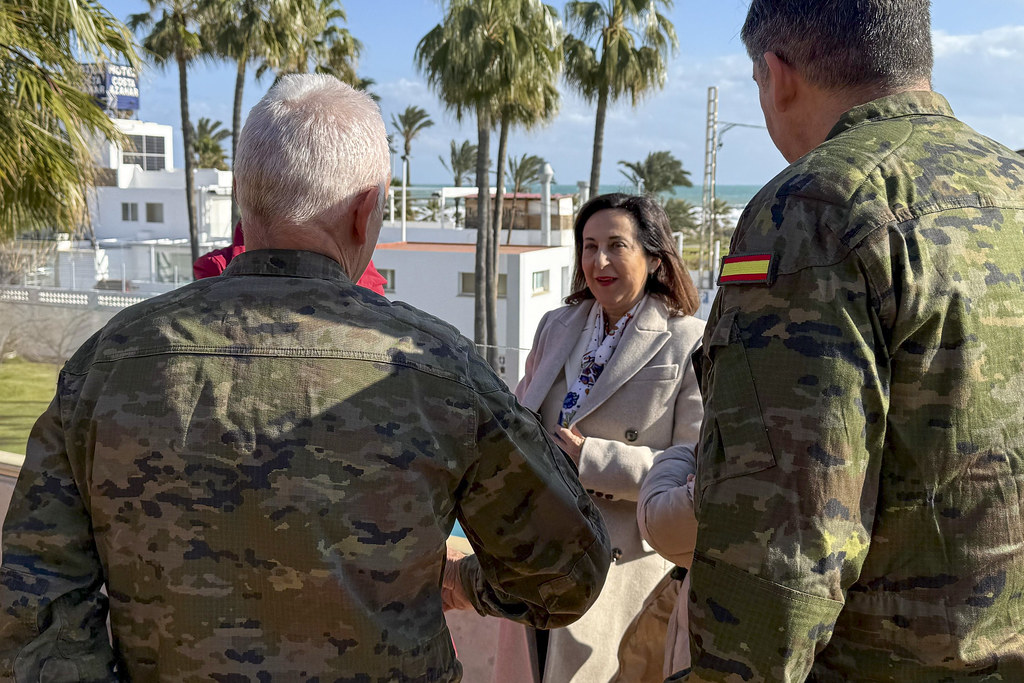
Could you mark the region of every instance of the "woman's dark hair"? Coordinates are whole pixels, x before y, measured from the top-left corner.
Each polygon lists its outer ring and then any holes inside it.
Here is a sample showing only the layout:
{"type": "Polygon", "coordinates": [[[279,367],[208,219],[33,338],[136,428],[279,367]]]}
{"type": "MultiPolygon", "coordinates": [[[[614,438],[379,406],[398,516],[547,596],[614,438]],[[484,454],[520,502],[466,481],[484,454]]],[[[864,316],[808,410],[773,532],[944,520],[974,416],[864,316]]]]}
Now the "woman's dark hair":
{"type": "Polygon", "coordinates": [[[595,297],[588,287],[582,270],[583,230],[588,220],[597,213],[604,210],[621,210],[630,214],[637,229],[638,241],[647,255],[660,259],[660,266],[649,276],[645,286],[645,292],[663,301],[674,315],[693,315],[699,308],[699,298],[696,288],[677,251],[671,234],[669,220],[663,208],[652,197],[612,193],[595,197],[582,206],[574,224],[575,256],[572,292],[564,301],[568,304],[577,304],[595,297]]]}

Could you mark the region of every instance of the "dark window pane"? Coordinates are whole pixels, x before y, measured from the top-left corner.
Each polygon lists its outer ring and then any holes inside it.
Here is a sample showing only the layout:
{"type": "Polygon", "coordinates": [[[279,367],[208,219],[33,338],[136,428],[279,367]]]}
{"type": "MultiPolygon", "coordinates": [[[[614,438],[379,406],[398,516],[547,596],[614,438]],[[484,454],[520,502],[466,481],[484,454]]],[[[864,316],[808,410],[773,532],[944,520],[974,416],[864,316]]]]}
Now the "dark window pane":
{"type": "Polygon", "coordinates": [[[145,136],[145,152],[148,154],[159,154],[161,155],[165,153],[164,145],[165,141],[163,137],[149,136],[145,136]]]}
{"type": "Polygon", "coordinates": [[[163,203],[146,203],[146,221],[152,223],[162,223],[164,219],[163,216],[163,203]]]}

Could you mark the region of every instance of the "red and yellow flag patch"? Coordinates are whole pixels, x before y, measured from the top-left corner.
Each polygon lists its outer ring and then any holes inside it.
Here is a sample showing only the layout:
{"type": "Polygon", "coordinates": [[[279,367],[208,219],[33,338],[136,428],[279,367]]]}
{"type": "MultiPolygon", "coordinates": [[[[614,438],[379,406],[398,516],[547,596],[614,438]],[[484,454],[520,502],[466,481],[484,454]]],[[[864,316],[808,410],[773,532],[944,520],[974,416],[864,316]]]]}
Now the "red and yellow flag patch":
{"type": "Polygon", "coordinates": [[[723,257],[718,281],[718,285],[733,284],[771,284],[769,279],[771,271],[772,259],[772,254],[744,254],[723,257]]]}

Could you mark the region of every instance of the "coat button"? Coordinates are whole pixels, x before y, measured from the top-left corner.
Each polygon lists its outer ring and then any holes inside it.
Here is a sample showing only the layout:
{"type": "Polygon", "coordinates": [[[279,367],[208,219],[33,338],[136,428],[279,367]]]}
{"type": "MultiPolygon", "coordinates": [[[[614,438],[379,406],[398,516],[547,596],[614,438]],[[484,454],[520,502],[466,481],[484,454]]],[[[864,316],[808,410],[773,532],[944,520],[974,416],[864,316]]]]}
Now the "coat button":
{"type": "Polygon", "coordinates": [[[612,560],[617,561],[622,558],[623,553],[621,549],[617,547],[612,549],[612,560]]]}
{"type": "Polygon", "coordinates": [[[625,433],[625,437],[627,441],[631,442],[635,442],[638,437],[638,433],[636,429],[628,429],[625,433]]]}

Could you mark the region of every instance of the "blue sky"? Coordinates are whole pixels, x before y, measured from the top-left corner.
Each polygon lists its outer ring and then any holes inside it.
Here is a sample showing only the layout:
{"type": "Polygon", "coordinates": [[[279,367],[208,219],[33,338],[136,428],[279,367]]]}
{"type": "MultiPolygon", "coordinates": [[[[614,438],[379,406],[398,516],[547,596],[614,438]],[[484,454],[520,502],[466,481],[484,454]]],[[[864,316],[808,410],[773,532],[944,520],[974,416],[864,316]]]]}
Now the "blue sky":
{"type": "MultiPolygon", "coordinates": [[[[680,39],[680,50],[671,60],[665,89],[646,98],[635,110],[625,101],[610,108],[606,125],[602,184],[624,183],[616,161],[638,161],[652,151],[668,149],[681,159],[697,184],[702,176],[707,86],[719,86],[719,118],[723,121],[763,124],[749,63],[738,36],[748,4],[746,0],[677,0],[670,15],[680,39]]],[[[932,8],[936,58],[933,87],[947,97],[960,118],[984,133],[1016,149],[1024,148],[1024,0],[934,0],[932,8]]],[[[347,0],[348,28],[365,44],[358,70],[361,76],[375,79],[385,122],[409,105],[419,105],[429,112],[436,123],[413,141],[412,182],[441,184],[451,181],[437,158],[448,153],[450,139],[477,141],[474,120],[459,122],[441,106],[414,65],[413,54],[419,39],[443,18],[441,0],[347,0]]],[[[557,183],[570,184],[589,177],[594,120],[593,108],[563,87],[561,111],[556,121],[537,131],[512,133],[509,146],[510,155],[535,154],[545,157],[554,169],[557,183]]],[[[786,165],[763,129],[735,128],[724,135],[718,162],[718,183],[761,185],[786,165]]],[[[197,64],[189,71],[191,118],[210,117],[230,126],[235,67],[227,64],[197,64]]],[[[180,117],[176,67],[162,72],[151,66],[142,74],[139,118],[175,126],[180,157],[180,117]]],[[[109,0],[104,5],[119,19],[145,10],[144,0],[109,0]]],[[[270,77],[259,83],[249,77],[242,109],[246,114],[270,85],[270,77]]]]}

